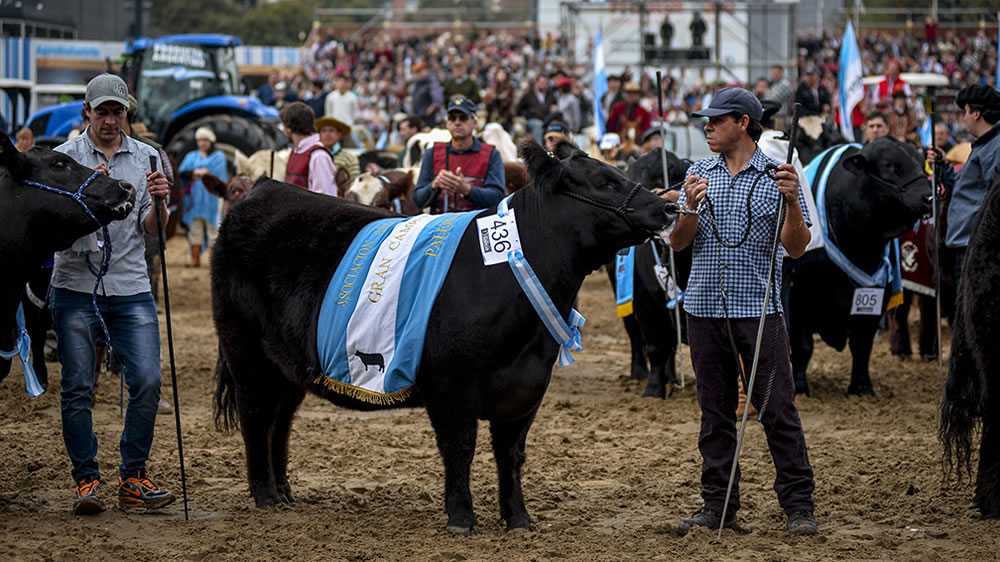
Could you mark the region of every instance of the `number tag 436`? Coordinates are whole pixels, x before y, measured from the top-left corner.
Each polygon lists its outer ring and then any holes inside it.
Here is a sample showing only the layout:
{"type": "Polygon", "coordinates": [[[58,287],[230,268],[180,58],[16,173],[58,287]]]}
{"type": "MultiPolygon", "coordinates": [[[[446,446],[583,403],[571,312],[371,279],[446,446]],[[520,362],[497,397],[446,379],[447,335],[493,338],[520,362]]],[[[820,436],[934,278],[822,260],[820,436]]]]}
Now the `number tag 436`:
{"type": "Polygon", "coordinates": [[[859,288],[854,290],[854,294],[851,311],[851,315],[881,315],[882,311],[882,303],[885,290],[880,288],[876,289],[859,288]]]}
{"type": "Polygon", "coordinates": [[[482,217],[477,219],[477,229],[482,254],[485,266],[494,265],[500,263],[507,263],[507,256],[509,252],[522,250],[513,209],[509,209],[505,216],[501,217],[497,214],[482,217]]]}

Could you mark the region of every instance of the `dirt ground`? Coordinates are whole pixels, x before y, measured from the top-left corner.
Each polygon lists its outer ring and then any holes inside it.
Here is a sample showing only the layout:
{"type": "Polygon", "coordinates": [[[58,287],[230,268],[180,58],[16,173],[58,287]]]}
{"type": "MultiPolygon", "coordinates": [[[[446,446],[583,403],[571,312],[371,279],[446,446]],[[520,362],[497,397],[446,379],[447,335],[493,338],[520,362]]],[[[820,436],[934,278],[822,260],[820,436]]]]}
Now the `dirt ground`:
{"type": "MultiPolygon", "coordinates": [[[[614,316],[613,296],[603,272],[588,277],[580,296],[580,310],[588,319],[576,365],[557,370],[528,439],[524,486],[528,509],[537,523],[531,531],[506,533],[498,515],[497,486],[487,427],[482,426],[471,484],[482,534],[469,538],[453,536],[444,529],[443,472],[428,419],[422,409],[362,413],[341,409],[313,396],[302,405],[293,429],[289,473],[298,502],[264,511],[254,507],[246,486],[243,444],[238,434],[219,433],[210,421],[216,341],[211,319],[208,268],[185,269],[186,242],[175,237],[167,251],[190,520],[185,521],[182,501],[155,513],[127,513],[114,508],[98,516],[72,516],[73,484],[61,436],[57,364],[51,364],[53,387],[37,400],[26,397],[19,365],[0,386],[0,558],[11,560],[589,560],[795,560],[860,559],[995,560],[1000,552],[1000,521],[978,521],[969,509],[972,487],[942,479],[935,421],[943,376],[936,363],[902,362],[890,356],[883,336],[876,343],[872,369],[877,399],[847,398],[849,356],[819,344],[811,368],[812,398],[798,398],[816,478],[816,516],[822,531],[816,538],[789,537],[772,488],[774,472],[759,423],[750,425],[741,458],[743,468],[741,532],[726,531],[720,541],[713,532],[696,529],[683,538],[674,533],[677,520],[699,508],[698,412],[688,357],[683,362],[689,385],[664,401],[641,398],[642,385],[627,379],[629,357],[623,328],[614,316]]],[[[116,378],[103,374],[94,416],[104,477],[114,479],[121,425],[116,378]]],[[[174,415],[160,415],[149,469],[158,484],[181,494],[174,415]]],[[[164,396],[172,396],[164,319],[162,314],[164,396]]],[[[110,479],[104,491],[115,492],[110,479]]]]}

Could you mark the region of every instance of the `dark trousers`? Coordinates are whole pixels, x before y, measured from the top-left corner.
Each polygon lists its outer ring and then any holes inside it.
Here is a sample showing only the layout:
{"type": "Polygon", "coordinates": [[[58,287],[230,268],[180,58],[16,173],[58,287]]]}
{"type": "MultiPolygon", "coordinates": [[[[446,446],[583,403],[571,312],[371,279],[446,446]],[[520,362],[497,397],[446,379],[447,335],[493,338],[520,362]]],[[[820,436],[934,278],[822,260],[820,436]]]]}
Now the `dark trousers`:
{"type": "MultiPolygon", "coordinates": [[[[702,414],[698,445],[703,458],[702,475],[702,497],[707,508],[721,513],[737,441],[738,369],[727,335],[726,320],[721,318],[701,318],[688,315],[688,332],[693,366],[697,381],[697,395],[702,414]]],[[[766,319],[757,374],[750,400],[759,410],[762,406],[772,367],[776,362],[777,367],[769,400],[762,419],[767,442],[776,470],[774,488],[784,513],[791,514],[800,511],[813,511],[814,505],[812,496],[815,486],[812,467],[809,463],[802,425],[794,401],[794,388],[788,351],[789,345],[783,320],[779,314],[770,314],[766,319]]],[[[731,319],[735,342],[748,376],[752,365],[759,318],[731,319]]],[[[737,468],[729,509],[734,513],[740,508],[739,484],[741,471],[737,468]]]]}

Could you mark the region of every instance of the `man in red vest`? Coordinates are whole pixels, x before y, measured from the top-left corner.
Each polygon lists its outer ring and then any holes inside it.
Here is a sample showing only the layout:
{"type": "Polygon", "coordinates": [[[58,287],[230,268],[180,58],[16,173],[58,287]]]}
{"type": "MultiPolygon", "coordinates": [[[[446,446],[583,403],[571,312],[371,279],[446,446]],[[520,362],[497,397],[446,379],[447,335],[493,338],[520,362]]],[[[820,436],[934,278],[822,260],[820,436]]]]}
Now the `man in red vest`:
{"type": "Polygon", "coordinates": [[[465,97],[455,97],[447,103],[447,126],[452,140],[447,143],[436,143],[424,153],[421,164],[421,171],[413,195],[413,200],[419,208],[430,207],[433,214],[455,211],[467,211],[488,208],[496,205],[504,196],[505,176],[500,154],[493,146],[477,139],[474,135],[477,120],[475,103],[465,97]]]}
{"type": "Polygon", "coordinates": [[[284,181],[312,191],[333,196],[337,196],[337,187],[335,183],[335,168],[331,154],[324,146],[315,130],[315,115],[311,107],[302,102],[292,102],[283,107],[279,115],[284,127],[285,132],[293,147],[286,166],[284,181]]]}
{"type": "Polygon", "coordinates": [[[912,97],[912,92],[909,85],[900,76],[902,65],[897,59],[891,59],[886,63],[885,70],[885,77],[875,87],[868,90],[868,103],[870,108],[876,108],[885,111],[889,109],[892,104],[892,95],[898,91],[905,93],[908,99],[912,97]]]}

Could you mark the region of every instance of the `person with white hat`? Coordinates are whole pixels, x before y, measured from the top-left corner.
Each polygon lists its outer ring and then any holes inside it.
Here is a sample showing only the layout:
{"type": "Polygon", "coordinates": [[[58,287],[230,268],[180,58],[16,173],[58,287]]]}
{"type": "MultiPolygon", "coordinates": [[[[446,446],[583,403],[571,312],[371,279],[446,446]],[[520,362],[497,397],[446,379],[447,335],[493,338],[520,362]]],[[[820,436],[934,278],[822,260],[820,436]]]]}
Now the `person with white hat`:
{"type": "Polygon", "coordinates": [[[147,476],[146,467],[152,444],[160,394],[160,338],[157,314],[146,269],[144,233],[158,235],[157,215],[152,205],[159,205],[162,216],[167,216],[166,199],[170,190],[163,172],[150,170],[151,158],[159,171],[164,167],[156,150],[125,135],[122,130],[129,104],[127,86],[119,76],[104,73],[91,80],[85,91],[84,109],[90,124],[82,133],[55,148],[85,166],[108,175],[135,189],[135,204],[128,218],[110,223],[104,231],[78,240],[70,249],[56,253],[52,278],[51,309],[61,365],[61,409],[64,444],[71,460],[76,492],[73,513],[79,515],[98,513],[105,510],[97,458],[98,446],[91,413],[97,340],[103,338],[102,317],[112,346],[121,358],[129,396],[120,446],[118,499],[121,506],[160,509],[176,500],[174,495],[157,487],[147,476]],[[92,264],[99,263],[105,247],[114,252],[96,294],[92,264]],[[100,319],[94,312],[95,304],[102,314],[100,319]]]}
{"type": "Polygon", "coordinates": [[[200,179],[207,174],[215,175],[224,183],[229,180],[225,154],[220,150],[215,149],[216,137],[211,128],[203,126],[195,130],[195,138],[198,148],[185,156],[178,168],[178,172],[186,187],[184,201],[182,221],[188,228],[187,237],[190,249],[190,260],[186,267],[199,267],[202,248],[210,248],[217,237],[218,211],[218,198],[207,191],[200,179]]]}

